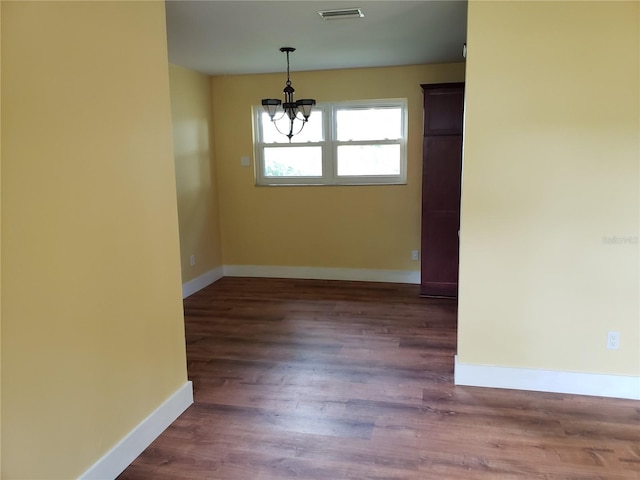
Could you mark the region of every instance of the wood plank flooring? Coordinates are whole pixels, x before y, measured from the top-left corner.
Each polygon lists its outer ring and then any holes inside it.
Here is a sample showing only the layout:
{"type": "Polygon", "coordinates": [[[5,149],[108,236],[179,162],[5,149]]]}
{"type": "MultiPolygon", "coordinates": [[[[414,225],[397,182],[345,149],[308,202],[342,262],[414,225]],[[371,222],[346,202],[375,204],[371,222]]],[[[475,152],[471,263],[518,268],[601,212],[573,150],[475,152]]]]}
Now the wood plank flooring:
{"type": "Polygon", "coordinates": [[[194,384],[195,403],[119,476],[119,480],[152,479],[222,479],[226,480],[337,479],[535,479],[592,480],[640,479],[640,401],[453,386],[453,360],[456,349],[456,305],[454,301],[418,298],[418,285],[302,280],[226,278],[185,299],[188,375],[194,384]]]}

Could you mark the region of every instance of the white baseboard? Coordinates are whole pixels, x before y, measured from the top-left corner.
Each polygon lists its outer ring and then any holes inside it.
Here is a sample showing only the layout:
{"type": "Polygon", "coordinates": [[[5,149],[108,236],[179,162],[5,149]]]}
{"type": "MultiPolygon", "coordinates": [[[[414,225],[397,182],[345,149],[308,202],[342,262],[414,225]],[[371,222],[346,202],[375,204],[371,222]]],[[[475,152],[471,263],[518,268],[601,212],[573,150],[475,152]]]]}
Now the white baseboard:
{"type": "Polygon", "coordinates": [[[459,385],[524,390],[608,397],[640,400],[640,376],[629,376],[544,370],[491,366],[459,363],[456,355],[455,364],[454,384],[459,385]]]}
{"type": "Polygon", "coordinates": [[[224,276],[242,277],[287,278],[333,280],[360,281],[401,283],[420,284],[420,271],[392,270],[358,269],[315,267],[273,266],[253,265],[224,265],[224,276]]]}
{"type": "Polygon", "coordinates": [[[77,480],[113,480],[128,466],[174,421],[193,403],[193,389],[191,380],[187,382],[130,432],[117,444],[81,476],[77,480]]]}
{"type": "Polygon", "coordinates": [[[199,276],[185,283],[183,283],[182,288],[183,299],[193,294],[218,280],[223,277],[223,267],[221,266],[214,269],[210,270],[199,276]]]}

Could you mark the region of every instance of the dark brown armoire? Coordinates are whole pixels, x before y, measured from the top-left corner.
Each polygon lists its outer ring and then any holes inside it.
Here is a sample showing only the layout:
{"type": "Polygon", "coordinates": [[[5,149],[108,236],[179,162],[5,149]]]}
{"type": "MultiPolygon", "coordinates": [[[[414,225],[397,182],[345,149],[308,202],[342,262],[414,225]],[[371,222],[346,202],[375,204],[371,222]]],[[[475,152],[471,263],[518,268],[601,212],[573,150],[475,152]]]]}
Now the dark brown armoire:
{"type": "Polygon", "coordinates": [[[457,297],[458,285],[460,207],[462,160],[463,115],[464,111],[464,83],[451,83],[447,84],[429,84],[421,85],[424,93],[424,113],[422,187],[421,264],[421,283],[420,294],[424,296],[445,297],[457,297]]]}

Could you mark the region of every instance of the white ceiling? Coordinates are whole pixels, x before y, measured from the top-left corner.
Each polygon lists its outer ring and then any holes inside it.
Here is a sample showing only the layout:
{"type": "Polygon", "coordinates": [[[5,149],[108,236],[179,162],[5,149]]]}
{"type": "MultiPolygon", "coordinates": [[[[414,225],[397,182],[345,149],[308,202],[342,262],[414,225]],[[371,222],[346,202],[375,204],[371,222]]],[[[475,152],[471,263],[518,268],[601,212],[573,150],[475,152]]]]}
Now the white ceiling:
{"type": "Polygon", "coordinates": [[[169,59],[171,63],[214,75],[282,72],[286,70],[286,56],[278,51],[281,46],[293,46],[298,50],[291,55],[291,72],[297,71],[456,62],[464,61],[461,49],[466,40],[467,1],[459,0],[430,1],[374,0],[334,1],[300,0],[294,1],[202,0],[166,0],[169,59]],[[361,8],[365,16],[360,19],[345,19],[323,20],[317,11],[341,8],[361,8]]]}

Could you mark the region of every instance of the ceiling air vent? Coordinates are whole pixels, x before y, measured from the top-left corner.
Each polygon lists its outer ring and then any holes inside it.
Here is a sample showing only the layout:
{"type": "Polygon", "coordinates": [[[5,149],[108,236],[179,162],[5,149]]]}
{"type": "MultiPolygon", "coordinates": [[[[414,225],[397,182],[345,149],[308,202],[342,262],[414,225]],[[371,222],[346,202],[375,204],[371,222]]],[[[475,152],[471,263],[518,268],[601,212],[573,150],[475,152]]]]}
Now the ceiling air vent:
{"type": "Polygon", "coordinates": [[[355,18],[360,18],[365,17],[360,8],[351,8],[349,9],[327,10],[317,12],[321,17],[326,20],[332,19],[355,18]]]}

